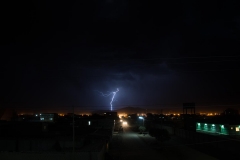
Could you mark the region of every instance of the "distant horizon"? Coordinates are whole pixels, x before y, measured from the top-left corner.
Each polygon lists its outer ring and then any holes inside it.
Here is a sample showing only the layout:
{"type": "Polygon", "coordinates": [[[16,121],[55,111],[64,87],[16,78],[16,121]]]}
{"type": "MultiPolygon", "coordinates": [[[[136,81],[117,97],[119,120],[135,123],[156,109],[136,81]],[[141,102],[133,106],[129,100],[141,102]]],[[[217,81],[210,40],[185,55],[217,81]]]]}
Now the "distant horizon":
{"type": "MultiPolygon", "coordinates": [[[[160,114],[162,109],[162,113],[165,114],[174,113],[178,113],[182,114],[182,106],[176,107],[160,107],[144,108],[144,106],[132,106],[128,106],[117,107],[117,109],[116,109],[112,111],[109,109],[102,109],[98,107],[94,107],[82,108],[78,106],[74,106],[74,113],[79,114],[91,114],[97,112],[112,112],[116,111],[117,112],[122,113],[126,112],[127,113],[131,112],[132,113],[136,111],[136,110],[144,110],[141,112],[137,112],[140,113],[156,113],[160,114]],[[135,111],[127,111],[127,109],[131,109],[135,111]]],[[[40,107],[35,108],[19,107],[4,107],[6,108],[0,107],[3,109],[10,109],[17,112],[18,114],[27,113],[33,113],[31,114],[38,113],[63,113],[61,114],[73,113],[73,108],[70,106],[63,106],[58,108],[52,107],[44,107],[38,108],[40,107]]],[[[195,113],[205,113],[203,112],[210,113],[221,113],[225,110],[229,108],[237,109],[239,112],[239,105],[231,105],[213,106],[212,107],[206,106],[197,106],[196,104],[195,109],[195,113]]]]}

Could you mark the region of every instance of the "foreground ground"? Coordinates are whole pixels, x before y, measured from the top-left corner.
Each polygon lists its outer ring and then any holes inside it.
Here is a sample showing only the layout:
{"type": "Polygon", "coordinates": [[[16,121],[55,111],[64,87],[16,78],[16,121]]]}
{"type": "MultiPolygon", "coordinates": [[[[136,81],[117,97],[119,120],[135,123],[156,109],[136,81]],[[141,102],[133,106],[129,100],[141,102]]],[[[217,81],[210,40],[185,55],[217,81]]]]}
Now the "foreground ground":
{"type": "Polygon", "coordinates": [[[157,143],[156,139],[152,137],[147,134],[145,136],[141,134],[132,131],[130,127],[125,127],[123,133],[114,133],[110,147],[109,154],[109,158],[115,160],[134,160],[132,159],[141,160],[153,160],[157,159],[170,160],[203,160],[201,159],[208,160],[214,160],[216,159],[212,157],[198,151],[192,149],[180,143],[178,143],[175,137],[172,137],[171,140],[163,144],[159,143],[157,143]]]}

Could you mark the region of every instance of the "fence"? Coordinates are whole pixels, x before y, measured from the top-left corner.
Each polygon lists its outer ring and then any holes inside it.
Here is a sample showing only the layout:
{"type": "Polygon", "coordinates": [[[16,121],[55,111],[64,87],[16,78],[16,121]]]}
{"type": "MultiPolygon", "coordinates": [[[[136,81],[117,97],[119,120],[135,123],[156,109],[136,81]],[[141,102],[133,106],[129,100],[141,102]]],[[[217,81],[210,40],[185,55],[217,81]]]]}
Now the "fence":
{"type": "Polygon", "coordinates": [[[104,158],[104,156],[102,152],[87,152],[73,153],[75,154],[68,152],[70,153],[53,153],[39,152],[33,153],[15,152],[0,152],[0,159],[3,160],[103,160],[104,158]]]}

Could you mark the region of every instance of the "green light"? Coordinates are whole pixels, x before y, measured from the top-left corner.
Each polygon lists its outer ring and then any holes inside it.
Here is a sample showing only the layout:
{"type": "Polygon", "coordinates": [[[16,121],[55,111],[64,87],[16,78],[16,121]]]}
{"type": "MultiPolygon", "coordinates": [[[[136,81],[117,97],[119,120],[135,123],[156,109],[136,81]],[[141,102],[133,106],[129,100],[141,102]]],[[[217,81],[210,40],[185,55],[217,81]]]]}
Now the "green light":
{"type": "Polygon", "coordinates": [[[206,123],[205,125],[207,125],[206,123]]]}
{"type": "Polygon", "coordinates": [[[200,126],[200,123],[197,124],[200,126]]]}
{"type": "Polygon", "coordinates": [[[215,126],[213,123],[212,126],[215,126]]]}
{"type": "Polygon", "coordinates": [[[224,128],[224,125],[221,125],[222,128],[224,128]]]}

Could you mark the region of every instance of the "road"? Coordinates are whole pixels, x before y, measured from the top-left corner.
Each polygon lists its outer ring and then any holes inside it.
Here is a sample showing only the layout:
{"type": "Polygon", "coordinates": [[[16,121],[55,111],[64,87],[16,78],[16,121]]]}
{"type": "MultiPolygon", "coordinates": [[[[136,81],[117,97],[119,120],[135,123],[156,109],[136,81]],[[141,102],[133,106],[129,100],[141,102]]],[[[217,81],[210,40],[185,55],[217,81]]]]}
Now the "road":
{"type": "Polygon", "coordinates": [[[216,159],[207,155],[192,149],[183,145],[175,143],[174,139],[172,139],[168,142],[165,144],[161,144],[157,143],[156,139],[148,135],[141,135],[135,132],[131,131],[131,127],[124,127],[124,132],[122,133],[114,133],[110,146],[109,153],[111,159],[116,160],[147,160],[154,160],[158,159],[167,160],[187,160],[185,159],[192,160],[190,159],[199,160],[214,160],[216,159]]]}

